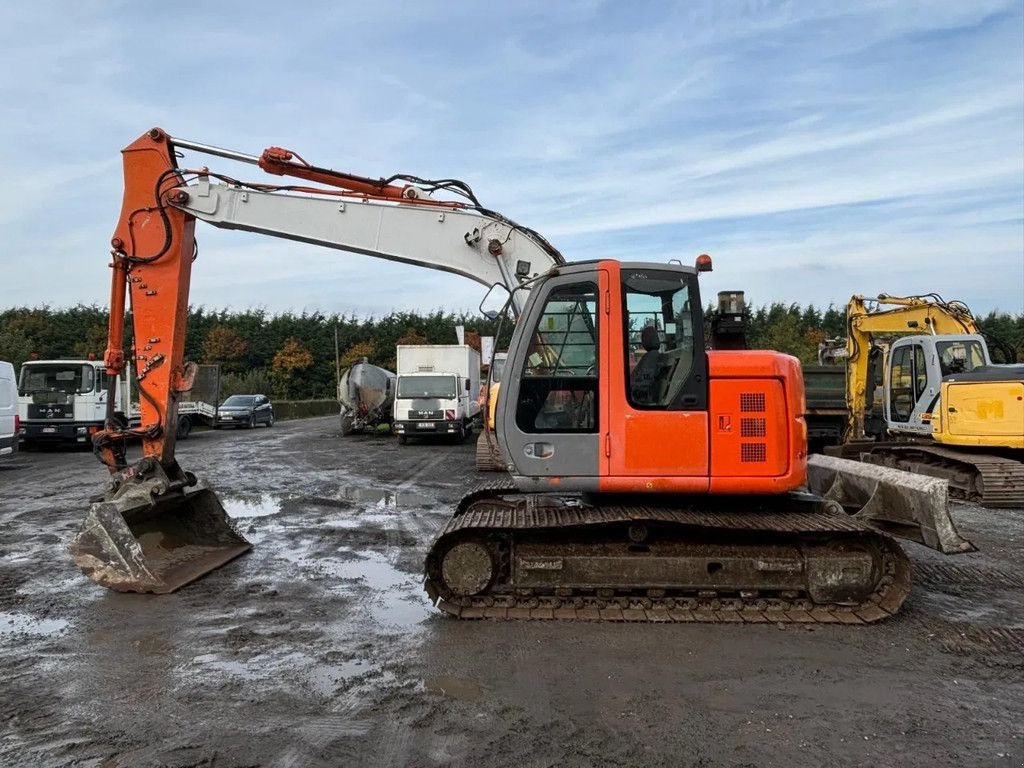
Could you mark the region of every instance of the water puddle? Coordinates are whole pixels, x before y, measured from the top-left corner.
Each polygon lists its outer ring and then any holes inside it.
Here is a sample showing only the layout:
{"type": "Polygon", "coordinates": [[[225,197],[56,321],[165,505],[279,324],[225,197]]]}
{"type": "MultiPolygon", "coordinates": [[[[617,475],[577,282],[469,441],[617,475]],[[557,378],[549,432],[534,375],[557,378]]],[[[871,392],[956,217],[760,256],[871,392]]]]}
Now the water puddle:
{"type": "MultiPolygon", "coordinates": [[[[412,629],[433,613],[433,608],[422,587],[422,576],[418,573],[409,573],[396,568],[383,553],[372,550],[356,550],[343,546],[328,554],[310,554],[310,547],[294,544],[290,547],[283,547],[272,553],[275,558],[299,569],[301,578],[314,579],[330,579],[340,581],[333,589],[352,593],[361,609],[377,623],[387,628],[412,629]]],[[[255,543],[259,543],[256,538],[250,537],[255,543]]]]}
{"type": "Polygon", "coordinates": [[[330,570],[331,574],[340,578],[363,581],[375,591],[388,592],[408,586],[417,578],[394,567],[385,556],[378,552],[368,551],[360,553],[358,558],[350,560],[332,562],[330,570]]]}
{"type": "Polygon", "coordinates": [[[333,496],[312,496],[263,494],[228,496],[222,497],[222,503],[230,518],[255,518],[275,515],[290,507],[301,509],[306,506],[336,507],[340,512],[353,506],[372,507],[379,510],[390,509],[416,509],[431,505],[433,500],[425,496],[407,491],[396,491],[383,489],[342,486],[333,496]]]}
{"type": "Polygon", "coordinates": [[[422,507],[431,504],[432,500],[422,495],[403,490],[397,491],[376,488],[342,487],[339,492],[340,499],[356,502],[370,503],[378,507],[411,508],[422,507]]]}
{"type": "Polygon", "coordinates": [[[383,529],[395,523],[394,514],[386,513],[372,512],[374,513],[359,513],[331,520],[324,526],[328,528],[344,530],[366,528],[370,526],[378,526],[383,529]]]}
{"type": "Polygon", "coordinates": [[[464,701],[477,701],[483,696],[483,689],[481,685],[471,680],[452,676],[440,676],[422,680],[425,691],[439,695],[464,701]]]}
{"type": "Polygon", "coordinates": [[[412,628],[432,614],[432,607],[421,587],[421,576],[404,572],[398,569],[382,554],[370,551],[361,553],[358,559],[331,562],[327,569],[334,577],[362,582],[375,593],[366,598],[367,609],[376,622],[389,627],[412,628]]]}
{"type": "Polygon", "coordinates": [[[203,671],[211,671],[223,673],[229,676],[251,681],[259,679],[265,675],[255,669],[251,669],[247,662],[219,658],[216,654],[204,654],[193,657],[192,662],[200,666],[203,671]]]}
{"type": "Polygon", "coordinates": [[[61,619],[41,619],[25,614],[0,612],[0,636],[9,635],[26,635],[42,637],[58,634],[66,629],[69,625],[69,621],[61,619]]]}
{"type": "Polygon", "coordinates": [[[283,499],[269,494],[262,494],[257,496],[237,497],[229,497],[220,499],[230,518],[251,518],[262,517],[276,514],[280,512],[283,499]]]}
{"type": "Polygon", "coordinates": [[[383,670],[370,659],[360,658],[329,662],[301,652],[292,652],[283,655],[261,654],[245,660],[226,658],[214,653],[195,656],[180,672],[186,678],[202,677],[207,679],[230,678],[253,684],[265,683],[275,685],[285,681],[302,689],[313,696],[326,700],[342,694],[351,695],[357,691],[364,696],[379,688],[396,684],[397,679],[393,672],[383,670]]]}
{"type": "Polygon", "coordinates": [[[380,674],[380,668],[364,659],[353,659],[348,661],[325,664],[314,662],[310,659],[310,664],[302,673],[306,686],[314,693],[321,696],[333,696],[341,686],[352,680],[364,677],[372,677],[380,674]]]}

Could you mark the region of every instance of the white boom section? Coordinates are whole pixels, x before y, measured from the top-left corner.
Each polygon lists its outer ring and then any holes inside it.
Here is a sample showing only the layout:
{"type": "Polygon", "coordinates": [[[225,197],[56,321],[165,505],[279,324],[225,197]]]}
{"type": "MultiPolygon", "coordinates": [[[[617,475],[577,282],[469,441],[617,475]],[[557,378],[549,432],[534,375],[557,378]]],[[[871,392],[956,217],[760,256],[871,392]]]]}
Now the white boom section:
{"type": "MultiPolygon", "coordinates": [[[[462,275],[487,286],[500,284],[511,292],[520,282],[517,272],[527,278],[547,271],[559,262],[533,238],[505,222],[474,212],[411,204],[306,196],[246,189],[202,179],[179,190],[188,193],[187,202],[172,205],[218,228],[242,230],[339,249],[462,275]],[[499,252],[493,256],[489,247],[499,252]]],[[[513,306],[517,316],[524,306],[527,290],[513,292],[513,306]]]]}

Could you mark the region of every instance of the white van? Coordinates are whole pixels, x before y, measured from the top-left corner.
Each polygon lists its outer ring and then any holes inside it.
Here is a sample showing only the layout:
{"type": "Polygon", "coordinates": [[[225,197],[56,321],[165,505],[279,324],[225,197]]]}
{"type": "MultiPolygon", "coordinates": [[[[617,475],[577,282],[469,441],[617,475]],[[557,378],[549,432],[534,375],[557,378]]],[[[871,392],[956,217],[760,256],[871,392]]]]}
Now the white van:
{"type": "Polygon", "coordinates": [[[18,452],[19,434],[19,427],[17,388],[13,365],[8,362],[0,361],[0,462],[10,458],[18,452]]]}

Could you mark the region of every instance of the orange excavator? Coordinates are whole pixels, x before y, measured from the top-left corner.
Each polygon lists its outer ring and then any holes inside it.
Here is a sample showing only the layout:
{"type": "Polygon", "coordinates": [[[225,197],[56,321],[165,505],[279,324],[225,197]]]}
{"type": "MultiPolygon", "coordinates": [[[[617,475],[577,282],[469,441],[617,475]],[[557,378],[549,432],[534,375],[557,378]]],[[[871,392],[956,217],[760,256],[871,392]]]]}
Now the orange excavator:
{"type": "Polygon", "coordinates": [[[705,350],[698,273],[711,269],[711,258],[701,255],[693,268],[675,263],[567,262],[540,234],[482,206],[465,183],[400,175],[374,180],[311,165],[295,153],[274,147],[256,157],[174,137],[154,128],[124,150],[124,203],[114,237],[110,330],[105,362],[110,381],[127,366],[123,348],[126,295],[130,298],[134,327],[132,357],[140,393],[141,427],[124,431],[111,418],[95,440],[96,452],[111,471],[108,488],[92,506],[70,549],[77,564],[94,581],[117,590],[168,593],[241,554],[251,546],[233,528],[214,490],[175,462],[175,413],[179,396],[189,389],[194,367],[182,360],[196,220],[463,274],[508,294],[505,309],[516,317],[495,409],[495,441],[508,475],[467,493],[426,554],[425,589],[442,612],[460,617],[600,619],[656,621],[802,621],[868,623],[896,613],[909,590],[909,561],[896,541],[805,489],[807,470],[804,391],[798,360],[773,351],[705,350]],[[244,182],[202,167],[180,168],[176,157],[185,150],[221,156],[296,180],[291,183],[244,182]],[[141,438],[143,458],[129,466],[124,446],[128,438],[141,438]]]}

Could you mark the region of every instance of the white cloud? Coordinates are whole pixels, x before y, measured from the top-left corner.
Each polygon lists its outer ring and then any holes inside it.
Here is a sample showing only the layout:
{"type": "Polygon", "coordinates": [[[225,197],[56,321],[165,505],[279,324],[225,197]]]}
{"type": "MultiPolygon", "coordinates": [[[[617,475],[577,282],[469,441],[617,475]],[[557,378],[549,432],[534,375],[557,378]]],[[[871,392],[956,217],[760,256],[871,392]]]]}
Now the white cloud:
{"type": "MultiPolygon", "coordinates": [[[[889,291],[963,287],[975,308],[1024,309],[1015,275],[1024,272],[1024,15],[1019,2],[684,2],[634,9],[627,4],[530,2],[441,7],[397,2],[310,4],[281,23],[280,6],[265,2],[227,2],[189,8],[155,6],[139,16],[132,5],[37,3],[9,8],[0,32],[0,64],[9,75],[0,85],[0,159],[6,171],[0,206],[8,279],[0,284],[0,304],[107,300],[106,246],[120,206],[119,149],[155,123],[178,135],[256,153],[269,144],[287,145],[319,164],[373,176],[400,171],[470,180],[483,202],[541,230],[571,257],[715,254],[725,275],[747,281],[758,300],[842,300],[886,269],[889,291]],[[777,263],[807,272],[798,282],[780,276],[777,263]],[[41,263],[62,279],[42,279],[41,263]],[[810,268],[825,262],[827,276],[810,268]]],[[[475,283],[406,266],[199,228],[204,257],[196,264],[193,303],[367,311],[433,306],[436,295],[454,309],[473,308],[479,299],[475,283]]]]}

